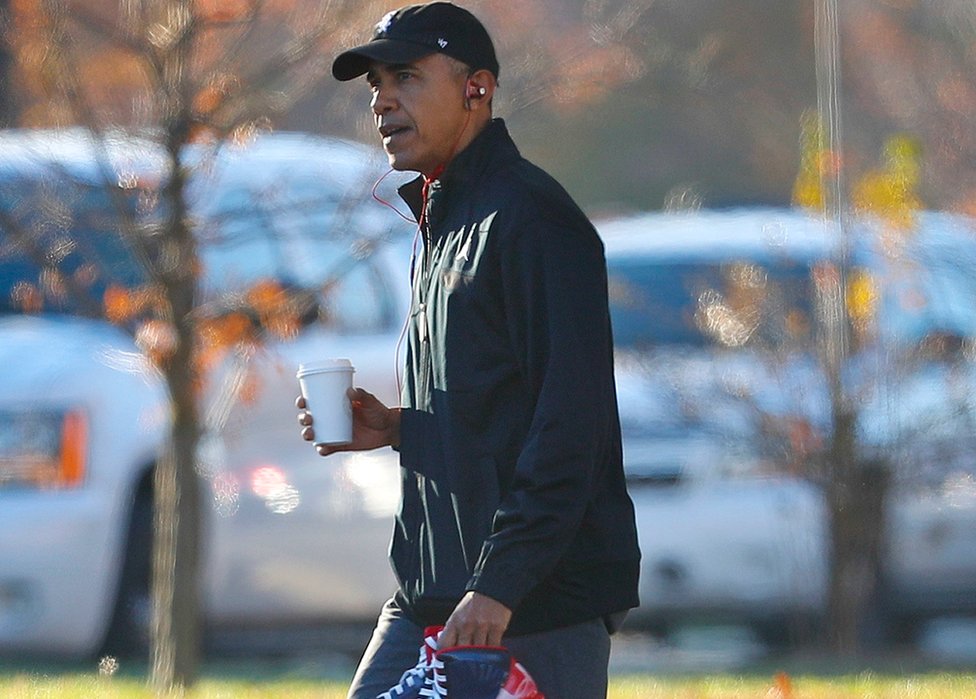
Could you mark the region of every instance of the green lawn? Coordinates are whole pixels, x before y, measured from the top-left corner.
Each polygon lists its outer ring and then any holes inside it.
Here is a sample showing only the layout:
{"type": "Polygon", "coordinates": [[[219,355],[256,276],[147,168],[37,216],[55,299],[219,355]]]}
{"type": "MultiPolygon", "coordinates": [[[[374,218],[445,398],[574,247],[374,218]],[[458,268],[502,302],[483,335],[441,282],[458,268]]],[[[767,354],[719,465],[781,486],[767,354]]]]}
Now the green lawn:
{"type": "MultiPolygon", "coordinates": [[[[639,661],[620,667],[612,676],[610,698],[618,699],[976,699],[976,670],[968,665],[936,666],[913,654],[888,654],[871,659],[841,658],[833,655],[792,653],[763,659],[745,669],[731,672],[664,669],[658,668],[658,675],[643,669],[639,661]]],[[[351,656],[312,654],[306,656],[213,658],[203,662],[200,681],[189,690],[176,696],[186,699],[342,699],[355,662],[351,656]]],[[[100,662],[0,660],[0,699],[154,699],[154,694],[147,685],[148,668],[145,662],[105,659],[100,662]]]]}
{"type": "MultiPolygon", "coordinates": [[[[706,675],[691,677],[631,676],[614,678],[610,693],[612,699],[946,699],[976,698],[976,674],[940,673],[896,676],[863,673],[832,677],[771,675],[767,676],[706,675]]],[[[140,677],[105,677],[75,672],[57,675],[24,671],[0,674],[0,697],[10,699],[149,699],[154,696],[140,677]]],[[[189,699],[341,699],[346,695],[341,681],[321,679],[257,679],[245,680],[206,676],[191,690],[179,695],[189,699]]]]}

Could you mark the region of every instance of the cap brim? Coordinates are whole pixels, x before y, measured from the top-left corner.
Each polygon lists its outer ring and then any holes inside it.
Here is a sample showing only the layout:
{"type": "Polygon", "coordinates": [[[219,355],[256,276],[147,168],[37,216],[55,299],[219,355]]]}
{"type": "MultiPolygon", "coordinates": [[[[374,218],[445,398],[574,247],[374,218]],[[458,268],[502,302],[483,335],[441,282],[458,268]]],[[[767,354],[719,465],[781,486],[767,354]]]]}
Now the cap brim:
{"type": "Polygon", "coordinates": [[[353,79],[367,73],[372,63],[377,62],[392,64],[410,62],[431,54],[436,51],[430,47],[422,44],[388,39],[377,39],[366,44],[346,51],[339,55],[334,61],[332,67],[332,74],[337,80],[344,81],[353,79]]]}

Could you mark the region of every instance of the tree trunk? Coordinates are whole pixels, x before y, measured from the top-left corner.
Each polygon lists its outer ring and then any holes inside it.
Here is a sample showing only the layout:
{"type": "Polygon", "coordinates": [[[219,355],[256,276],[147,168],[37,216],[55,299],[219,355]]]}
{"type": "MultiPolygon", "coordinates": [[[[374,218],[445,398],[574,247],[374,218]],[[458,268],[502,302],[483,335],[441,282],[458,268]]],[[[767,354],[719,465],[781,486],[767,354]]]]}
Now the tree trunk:
{"type": "Polygon", "coordinates": [[[884,523],[883,509],[887,479],[887,472],[882,462],[862,462],[858,457],[855,438],[855,415],[851,412],[840,410],[835,418],[833,442],[828,456],[830,473],[827,486],[831,541],[830,580],[828,594],[827,643],[833,651],[846,655],[858,653],[862,648],[878,600],[884,523]]]}
{"type": "Polygon", "coordinates": [[[174,317],[182,320],[173,324],[178,328],[178,347],[166,369],[173,421],[169,447],[156,472],[155,533],[152,588],[154,615],[152,638],[152,682],[157,689],[164,691],[190,686],[196,679],[200,653],[199,586],[199,558],[201,531],[201,489],[196,467],[196,455],[199,438],[199,426],[193,366],[193,331],[188,308],[192,308],[193,284],[171,289],[170,307],[174,309],[174,317]]]}
{"type": "MultiPolygon", "coordinates": [[[[177,415],[171,434],[171,445],[156,469],[155,489],[153,578],[152,681],[159,690],[168,691],[176,687],[186,687],[195,682],[200,652],[199,594],[198,579],[200,531],[200,486],[195,467],[196,435],[194,421],[177,415]]],[[[181,406],[173,405],[178,414],[184,411],[181,406]]]]}
{"type": "Polygon", "coordinates": [[[198,264],[195,241],[189,222],[186,198],[186,174],[180,160],[185,141],[188,115],[181,109],[175,110],[168,125],[166,147],[170,164],[170,177],[162,193],[170,211],[164,235],[166,243],[155,267],[167,298],[168,324],[172,333],[172,351],[163,359],[173,419],[170,448],[157,470],[156,513],[156,540],[153,575],[154,625],[152,637],[152,683],[160,691],[190,686],[196,679],[200,653],[199,557],[201,533],[201,487],[196,468],[196,456],[200,433],[196,364],[196,337],[194,317],[198,264]]]}

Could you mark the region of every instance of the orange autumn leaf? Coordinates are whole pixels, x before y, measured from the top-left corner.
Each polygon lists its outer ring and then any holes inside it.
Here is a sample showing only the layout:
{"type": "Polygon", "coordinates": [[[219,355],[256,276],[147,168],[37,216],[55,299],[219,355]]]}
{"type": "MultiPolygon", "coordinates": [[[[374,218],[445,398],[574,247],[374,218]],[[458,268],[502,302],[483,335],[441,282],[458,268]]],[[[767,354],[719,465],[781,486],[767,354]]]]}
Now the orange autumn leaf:
{"type": "Polygon", "coordinates": [[[866,271],[862,269],[857,269],[850,274],[847,285],[847,306],[849,315],[856,326],[864,327],[874,318],[880,294],[874,278],[866,271]]]}
{"type": "Polygon", "coordinates": [[[113,323],[118,324],[124,323],[132,319],[137,314],[137,306],[133,299],[131,290],[125,288],[117,285],[111,285],[105,291],[103,297],[103,303],[105,315],[108,320],[113,323]]]}
{"type": "Polygon", "coordinates": [[[245,375],[239,390],[238,397],[240,402],[245,405],[252,405],[256,402],[260,389],[260,379],[256,372],[248,371],[245,375]]]}
{"type": "Polygon", "coordinates": [[[253,324],[246,314],[235,312],[220,317],[208,319],[202,324],[202,337],[204,345],[219,349],[230,347],[253,339],[253,324]]]}
{"type": "Polygon", "coordinates": [[[198,349],[195,355],[196,367],[199,375],[206,375],[216,366],[223,357],[227,348],[219,347],[205,342],[203,343],[198,343],[198,349]]]}
{"type": "Polygon", "coordinates": [[[136,288],[128,288],[118,285],[110,285],[103,294],[103,306],[106,318],[111,322],[119,324],[128,322],[155,309],[162,308],[165,304],[165,296],[161,288],[156,285],[148,285],[136,288]]]}
{"type": "Polygon", "coordinates": [[[227,100],[229,96],[241,88],[239,79],[234,74],[221,74],[211,79],[208,84],[197,92],[193,100],[193,110],[199,115],[209,116],[216,112],[227,100]]]}
{"type": "Polygon", "coordinates": [[[823,178],[827,173],[824,168],[829,161],[822,148],[823,132],[822,124],[818,115],[808,111],[801,119],[801,142],[800,167],[793,185],[792,200],[794,205],[811,209],[820,209],[824,203],[823,178]]]}
{"type": "Polygon", "coordinates": [[[884,147],[884,160],[882,166],[863,175],[854,185],[851,196],[855,211],[876,215],[889,225],[890,229],[907,233],[915,228],[918,211],[924,208],[919,193],[922,166],[920,145],[915,137],[901,134],[887,138],[884,147]]]}
{"type": "Polygon", "coordinates": [[[778,672],[774,678],[774,685],[770,694],[778,699],[793,699],[794,694],[790,675],[784,672],[778,672]]]}
{"type": "Polygon", "coordinates": [[[224,97],[224,93],[218,85],[211,84],[198,92],[194,98],[193,103],[193,107],[194,111],[200,114],[210,114],[217,110],[222,102],[224,97]]]}
{"type": "Polygon", "coordinates": [[[283,305],[286,299],[283,287],[276,280],[264,279],[255,283],[248,291],[246,297],[248,304],[261,314],[273,314],[283,305]]]}
{"type": "Polygon", "coordinates": [[[293,312],[286,312],[269,318],[264,323],[264,327],[273,335],[279,339],[286,340],[296,338],[301,328],[301,323],[297,314],[293,312]]]}
{"type": "Polygon", "coordinates": [[[275,280],[260,280],[248,291],[246,299],[248,303],[259,315],[262,326],[273,335],[282,339],[287,339],[295,337],[300,329],[300,319],[294,302],[280,283],[275,280]]]}
{"type": "Polygon", "coordinates": [[[16,307],[20,308],[25,314],[32,314],[39,313],[43,310],[44,302],[43,295],[37,285],[27,282],[18,282],[11,291],[11,299],[16,307]]]}

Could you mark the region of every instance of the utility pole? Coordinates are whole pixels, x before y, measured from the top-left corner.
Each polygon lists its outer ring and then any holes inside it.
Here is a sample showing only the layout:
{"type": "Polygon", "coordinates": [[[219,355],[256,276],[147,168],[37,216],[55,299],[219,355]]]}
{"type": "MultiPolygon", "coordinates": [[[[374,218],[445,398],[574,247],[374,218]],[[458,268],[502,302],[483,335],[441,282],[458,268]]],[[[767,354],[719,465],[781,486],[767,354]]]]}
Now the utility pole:
{"type": "Polygon", "coordinates": [[[831,555],[826,626],[828,646],[844,654],[858,653],[879,591],[880,559],[883,535],[883,512],[887,470],[884,461],[864,461],[857,435],[858,412],[843,379],[851,354],[850,322],[847,295],[852,245],[844,168],[841,108],[841,49],[840,2],[836,0],[814,0],[816,12],[815,34],[817,97],[820,125],[820,152],[826,156],[821,170],[822,212],[826,234],[839,238],[840,251],[832,270],[820,275],[817,281],[821,358],[827,379],[832,420],[831,439],[826,455],[826,497],[830,519],[831,555]]]}

